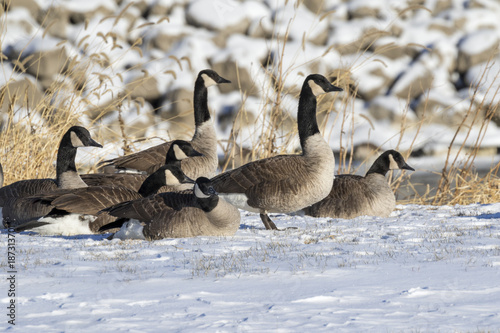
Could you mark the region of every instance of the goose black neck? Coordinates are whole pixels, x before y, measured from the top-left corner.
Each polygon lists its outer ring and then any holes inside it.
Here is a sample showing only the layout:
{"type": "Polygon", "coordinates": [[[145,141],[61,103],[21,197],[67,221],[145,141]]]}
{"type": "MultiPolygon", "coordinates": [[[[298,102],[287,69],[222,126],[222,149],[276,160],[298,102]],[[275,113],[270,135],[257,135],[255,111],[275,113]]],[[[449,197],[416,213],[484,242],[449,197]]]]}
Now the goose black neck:
{"type": "Polygon", "coordinates": [[[175,165],[180,169],[181,165],[180,161],[175,160],[173,161],[168,161],[168,163],[157,170],[151,174],[146,178],[137,192],[144,197],[146,197],[157,193],[160,188],[167,185],[165,178],[165,171],[168,166],[175,165]]]}
{"type": "Polygon", "coordinates": [[[213,210],[217,205],[219,200],[219,196],[217,195],[211,195],[210,197],[206,198],[197,198],[197,201],[201,209],[205,212],[209,212],[213,210]]]}
{"type": "Polygon", "coordinates": [[[373,165],[371,167],[366,174],[367,175],[376,173],[381,175],[384,176],[386,175],[389,170],[389,166],[382,162],[382,161],[379,157],[379,159],[375,161],[373,165]]]}
{"type": "Polygon", "coordinates": [[[304,147],[305,141],[311,136],[319,133],[319,130],[316,117],[316,108],[317,104],[316,97],[313,93],[307,82],[305,82],[302,88],[299,100],[298,109],[297,122],[298,120],[298,130],[300,141],[301,146],[304,147]]]}
{"type": "Polygon", "coordinates": [[[165,181],[165,169],[166,168],[162,167],[147,177],[142,184],[138,192],[141,196],[146,197],[153,194],[156,194],[159,189],[164,186],[167,185],[165,181]]]}
{"type": "Polygon", "coordinates": [[[195,83],[193,103],[194,105],[194,110],[195,126],[199,126],[210,119],[210,113],[208,107],[207,88],[203,79],[200,75],[195,83]]]}
{"type": "Polygon", "coordinates": [[[180,169],[180,162],[177,158],[173,149],[172,144],[171,146],[167,152],[166,157],[165,164],[170,165],[177,165],[180,169]]]}
{"type": "Polygon", "coordinates": [[[56,176],[58,184],[60,184],[60,178],[63,173],[70,171],[77,172],[75,162],[76,154],[78,149],[69,144],[65,144],[64,138],[60,145],[57,156],[56,169],[56,176]]]}

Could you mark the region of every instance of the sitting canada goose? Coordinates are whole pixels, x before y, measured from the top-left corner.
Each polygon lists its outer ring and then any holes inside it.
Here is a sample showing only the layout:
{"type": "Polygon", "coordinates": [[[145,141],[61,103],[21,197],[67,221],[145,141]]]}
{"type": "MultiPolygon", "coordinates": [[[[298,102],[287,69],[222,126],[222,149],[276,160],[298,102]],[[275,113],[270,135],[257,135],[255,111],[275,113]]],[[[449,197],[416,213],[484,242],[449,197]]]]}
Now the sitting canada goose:
{"type": "Polygon", "coordinates": [[[167,152],[166,164],[145,179],[138,191],[122,186],[91,186],[83,188],[59,190],[30,197],[33,202],[40,203],[54,208],[39,221],[31,221],[17,227],[15,230],[19,231],[37,228],[38,232],[45,234],[56,232],[61,232],[65,235],[70,235],[74,233],[88,233],[86,225],[93,234],[103,225],[117,219],[106,214],[101,214],[98,219],[82,219],[83,230],[80,223],[74,231],[71,227],[65,228],[65,215],[74,214],[88,216],[95,216],[103,209],[122,202],[145,197],[156,193],[158,189],[167,184],[176,185],[187,183],[194,184],[193,180],[185,176],[180,167],[181,160],[187,158],[199,155],[188,141],[175,140],[167,152]]]}
{"type": "Polygon", "coordinates": [[[24,200],[28,196],[34,195],[45,192],[53,191],[59,188],[64,189],[83,187],[87,186],[78,175],[75,164],[75,159],[78,147],[101,147],[103,146],[92,139],[88,130],[80,126],[73,126],[63,136],[60,143],[57,156],[56,171],[56,179],[38,179],[22,180],[11,184],[0,189],[0,207],[2,207],[3,224],[8,227],[15,227],[28,221],[41,217],[50,212],[50,208],[39,204],[33,204],[24,200]]]}
{"type": "Polygon", "coordinates": [[[290,213],[317,202],[327,196],[333,183],[335,162],[332,150],[319,132],[316,117],[316,97],[321,94],[334,91],[342,91],[342,89],[332,85],[324,76],[318,74],[308,75],[305,80],[300,95],[298,109],[298,130],[302,151],[302,155],[281,155],[248,163],[240,167],[221,174],[212,179],[214,189],[229,202],[239,208],[250,211],[259,212],[266,229],[278,229],[266,213],[273,212],[290,213]]]}
{"type": "Polygon", "coordinates": [[[166,238],[173,238],[203,236],[233,236],[240,226],[240,214],[238,209],[218,196],[211,185],[211,181],[203,176],[197,179],[193,190],[187,190],[180,192],[173,192],[163,193],[137,200],[122,203],[106,209],[106,212],[120,219],[108,226],[104,226],[101,231],[122,224],[121,229],[112,237],[120,239],[137,239],[156,240],[166,238]]]}
{"type": "MultiPolygon", "coordinates": [[[[120,186],[127,187],[138,192],[146,179],[149,177],[145,174],[129,173],[97,173],[95,174],[85,174],[80,176],[88,186],[120,186]]],[[[193,148],[192,143],[182,140],[175,140],[172,141],[168,150],[164,164],[174,164],[181,168],[182,164],[181,164],[185,159],[199,156],[203,156],[193,148]]],[[[175,189],[179,185],[169,184],[168,186],[164,186],[157,192],[166,192],[170,189],[175,189]]]]}
{"type": "Polygon", "coordinates": [[[334,182],[333,186],[328,196],[319,202],[303,209],[304,214],[316,217],[327,217],[348,219],[364,215],[385,217],[389,216],[394,209],[396,203],[394,194],[389,185],[385,177],[389,170],[400,169],[415,170],[407,164],[401,154],[393,149],[385,152],[377,158],[364,177],[357,175],[345,174],[336,176],[334,182]]]}
{"type": "MultiPolygon", "coordinates": [[[[182,169],[188,177],[195,179],[202,176],[210,177],[215,174],[218,164],[216,132],[210,114],[207,103],[207,88],[211,86],[223,83],[229,83],[231,82],[221,77],[214,70],[204,70],[199,72],[197,79],[195,83],[193,100],[194,106],[195,132],[191,142],[194,148],[203,155],[184,160],[182,163],[182,169]]],[[[159,168],[164,164],[164,157],[171,143],[170,141],[157,146],[132,154],[102,162],[106,165],[112,165],[120,169],[124,168],[145,171],[150,174],[159,168]]]]}

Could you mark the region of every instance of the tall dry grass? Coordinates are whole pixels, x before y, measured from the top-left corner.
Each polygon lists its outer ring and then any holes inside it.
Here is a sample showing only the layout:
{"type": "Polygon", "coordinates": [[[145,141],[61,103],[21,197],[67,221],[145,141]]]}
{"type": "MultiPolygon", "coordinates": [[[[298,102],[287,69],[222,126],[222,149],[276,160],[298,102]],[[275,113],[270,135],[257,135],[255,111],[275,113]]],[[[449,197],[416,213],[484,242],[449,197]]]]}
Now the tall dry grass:
{"type": "MultiPolygon", "coordinates": [[[[113,47],[123,47],[112,33],[98,35],[89,33],[81,36],[79,45],[85,52],[85,56],[73,56],[68,58],[60,75],[61,80],[55,80],[44,92],[42,97],[36,101],[29,83],[18,85],[17,75],[25,72],[28,59],[20,55],[18,59],[9,59],[4,55],[0,55],[0,62],[10,61],[15,67],[15,73],[0,90],[0,105],[3,109],[1,121],[0,144],[0,162],[3,166],[6,184],[22,179],[54,177],[55,173],[54,163],[60,139],[70,126],[82,123],[83,118],[97,141],[120,147],[125,154],[135,151],[135,142],[149,139],[147,137],[131,138],[122,114],[122,104],[135,103],[138,109],[145,101],[139,97],[131,98],[131,91],[121,90],[108,104],[96,106],[91,97],[106,93],[106,86],[112,88],[116,79],[122,79],[120,72],[114,77],[94,69],[112,69],[113,65],[105,53],[90,47],[99,39],[102,44],[113,43],[113,47]],[[118,114],[117,125],[105,133],[101,130],[95,131],[94,125],[107,115],[114,112],[118,114]]],[[[281,51],[268,57],[276,59],[261,67],[269,79],[260,88],[263,102],[253,132],[251,145],[242,141],[241,130],[251,115],[244,104],[247,98],[243,91],[241,106],[235,117],[229,139],[218,142],[225,154],[222,169],[232,168],[248,161],[291,152],[297,141],[297,126],[284,105],[283,97],[287,95],[298,97],[300,87],[287,88],[285,84],[291,72],[304,64],[296,64],[290,68],[283,68],[281,60],[287,50],[287,31],[284,36],[278,36],[276,32],[271,40],[272,47],[281,51]]],[[[400,173],[388,176],[394,191],[404,186],[412,195],[405,199],[404,203],[432,204],[436,205],[496,202],[500,200],[499,194],[498,165],[481,178],[474,168],[474,162],[491,119],[497,111],[498,105],[489,105],[485,100],[477,101],[477,90],[462,123],[457,126],[456,132],[467,132],[466,138],[470,141],[473,127],[481,128],[472,148],[466,146],[466,142],[456,142],[456,137],[450,143],[444,167],[440,174],[437,188],[421,193],[411,181],[411,173],[400,173]],[[461,158],[468,149],[465,161],[461,158]]],[[[340,150],[336,156],[339,165],[338,173],[353,173],[372,161],[381,151],[380,147],[359,164],[353,160],[354,138],[354,99],[357,93],[357,84],[350,79],[352,68],[325,73],[348,92],[341,95],[323,96],[318,103],[318,117],[322,133],[326,136],[332,135],[331,122],[340,124],[341,135],[340,150]]],[[[411,125],[417,128],[410,149],[402,152],[406,159],[410,156],[422,126],[431,119],[424,113],[416,124],[411,124],[403,117],[399,134],[399,143],[411,125]]],[[[82,163],[82,171],[95,171],[95,164],[104,157],[97,152],[82,163]]],[[[138,39],[123,51],[142,54],[139,47],[142,41],[138,39]]],[[[359,54],[363,54],[378,37],[371,35],[369,43],[360,42],[359,54]]],[[[167,69],[165,73],[175,77],[177,72],[167,69]]],[[[144,83],[151,77],[144,72],[144,83]]],[[[111,19],[120,20],[124,12],[111,19]]],[[[45,22],[44,27],[50,27],[52,22],[45,22]]],[[[2,19],[5,24],[6,11],[2,19]]]]}
{"type": "MultiPolygon", "coordinates": [[[[112,136],[125,154],[132,152],[134,143],[149,139],[147,138],[131,139],[127,133],[134,132],[127,128],[122,116],[122,108],[124,104],[135,105],[138,110],[144,103],[144,99],[140,97],[132,98],[132,89],[148,81],[150,77],[144,71],[144,77],[135,81],[121,89],[116,88],[115,81],[123,82],[123,73],[111,74],[114,64],[106,54],[107,50],[123,47],[115,34],[111,32],[106,33],[90,31],[86,20],[84,30],[78,38],[77,45],[80,54],[75,54],[69,41],[63,41],[58,44],[58,49],[66,51],[67,57],[60,56],[61,70],[49,83],[43,81],[44,89],[41,94],[36,83],[47,79],[27,74],[29,67],[37,72],[42,69],[43,58],[54,56],[37,53],[25,56],[32,40],[19,52],[17,58],[10,58],[4,54],[0,54],[0,64],[10,63],[13,69],[12,73],[6,76],[4,71],[3,85],[0,89],[0,159],[5,175],[5,185],[23,179],[55,177],[55,161],[60,140],[66,131],[73,125],[83,125],[91,131],[93,138],[102,143],[112,136]],[[116,113],[118,121],[115,127],[95,126],[109,113],[116,113]],[[95,103],[102,98],[109,101],[105,103],[95,103]]],[[[96,150],[94,155],[84,154],[85,158],[79,158],[81,172],[96,171],[96,163],[104,158],[96,150]]],[[[45,36],[50,28],[58,19],[48,14],[34,35],[45,36]]],[[[9,11],[7,10],[0,15],[0,46],[7,33],[7,22],[9,11]]],[[[140,46],[142,40],[138,38],[125,48],[122,57],[131,51],[143,55],[140,46]]],[[[123,16],[123,12],[133,4],[129,4],[117,17],[107,17],[101,21],[114,20],[116,24],[123,16]]],[[[131,71],[138,68],[132,67],[125,71],[131,71]]],[[[7,9],[11,2],[5,1],[7,9]]]]}

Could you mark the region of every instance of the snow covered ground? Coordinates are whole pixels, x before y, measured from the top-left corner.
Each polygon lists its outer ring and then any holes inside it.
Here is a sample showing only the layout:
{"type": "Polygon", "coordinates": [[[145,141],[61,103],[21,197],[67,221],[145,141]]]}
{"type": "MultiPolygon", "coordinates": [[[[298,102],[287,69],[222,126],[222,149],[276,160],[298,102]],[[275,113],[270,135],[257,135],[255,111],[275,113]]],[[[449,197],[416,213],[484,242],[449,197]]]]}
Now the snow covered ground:
{"type": "MultiPolygon", "coordinates": [[[[113,331],[146,332],[205,331],[209,332],[308,331],[454,332],[500,332],[500,204],[476,205],[465,206],[399,206],[389,218],[360,217],[352,220],[306,218],[298,216],[273,215],[277,227],[299,227],[281,232],[265,231],[258,215],[242,212],[242,225],[234,237],[216,238],[168,239],[154,242],[106,240],[104,236],[46,237],[25,233],[15,235],[15,297],[8,297],[9,281],[6,250],[1,256],[2,276],[0,301],[5,314],[12,298],[16,306],[15,327],[8,324],[9,316],[3,315],[1,330],[8,332],[104,332],[113,331]]],[[[3,250],[7,248],[7,231],[3,230],[0,239],[3,250]]]]}

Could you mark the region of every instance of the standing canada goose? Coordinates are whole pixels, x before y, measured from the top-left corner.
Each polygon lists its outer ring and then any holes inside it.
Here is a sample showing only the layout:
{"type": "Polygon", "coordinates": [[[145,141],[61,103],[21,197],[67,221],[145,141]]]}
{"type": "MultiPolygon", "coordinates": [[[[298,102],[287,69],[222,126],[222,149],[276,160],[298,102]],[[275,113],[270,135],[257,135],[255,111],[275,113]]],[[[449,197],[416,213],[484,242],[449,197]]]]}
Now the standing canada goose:
{"type": "Polygon", "coordinates": [[[308,76],[305,80],[300,94],[297,119],[300,142],[302,149],[302,155],[281,155],[248,163],[240,167],[221,174],[212,179],[214,189],[224,198],[238,208],[259,213],[262,220],[267,229],[277,229],[267,214],[273,212],[290,213],[317,202],[327,196],[333,183],[335,162],[332,150],[320,134],[316,118],[316,97],[322,94],[334,91],[342,91],[342,89],[332,85],[323,75],[313,74],[308,76]]]}
{"type": "Polygon", "coordinates": [[[414,171],[414,169],[406,163],[402,155],[393,149],[385,152],[377,158],[364,177],[357,175],[345,174],[336,176],[333,185],[329,195],[321,201],[303,209],[304,214],[315,217],[326,217],[350,219],[361,215],[388,217],[394,209],[396,203],[394,194],[389,185],[385,177],[389,170],[402,169],[410,170],[414,171]]]}
{"type": "MultiPolygon", "coordinates": [[[[204,70],[199,73],[195,84],[193,101],[194,105],[195,131],[191,143],[195,149],[203,155],[184,160],[182,163],[182,170],[189,177],[195,179],[202,176],[210,177],[215,174],[218,164],[216,132],[210,114],[207,103],[207,88],[211,86],[223,83],[230,83],[230,81],[220,77],[214,70],[204,70]]],[[[119,169],[133,169],[147,172],[149,174],[155,171],[164,164],[164,157],[172,142],[167,142],[136,153],[102,162],[106,165],[112,165],[119,169]]]]}
{"type": "Polygon", "coordinates": [[[57,156],[56,169],[56,179],[38,179],[22,180],[11,184],[0,189],[0,206],[2,209],[3,224],[8,227],[15,227],[26,222],[43,216],[48,213],[51,209],[39,204],[33,204],[25,200],[26,197],[41,193],[53,191],[59,188],[64,189],[83,187],[87,186],[78,175],[75,164],[75,159],[78,147],[101,147],[103,146],[92,139],[88,130],[80,126],[73,126],[63,136],[60,143],[57,156]]]}
{"type": "Polygon", "coordinates": [[[73,189],[59,190],[30,197],[33,202],[39,203],[54,208],[38,221],[31,221],[17,227],[17,231],[39,228],[35,231],[45,234],[54,233],[63,233],[67,235],[81,233],[96,232],[103,225],[115,220],[115,218],[106,214],[100,214],[99,218],[81,219],[82,223],[78,224],[75,230],[64,225],[65,217],[70,214],[76,214],[82,216],[95,216],[103,209],[122,202],[142,198],[154,194],[163,186],[167,184],[175,185],[195,183],[180,170],[180,160],[200,154],[194,150],[189,142],[176,139],[170,147],[167,154],[166,164],[145,179],[138,191],[120,185],[95,186],[73,189]]]}
{"type": "Polygon", "coordinates": [[[187,190],[180,192],[173,192],[163,193],[137,200],[122,203],[106,209],[107,213],[120,219],[108,226],[104,226],[101,231],[121,224],[121,228],[112,238],[127,239],[145,239],[151,241],[166,238],[174,238],[204,236],[233,236],[240,226],[240,214],[238,209],[221,198],[215,192],[209,179],[202,176],[197,179],[193,190],[187,190]]]}

